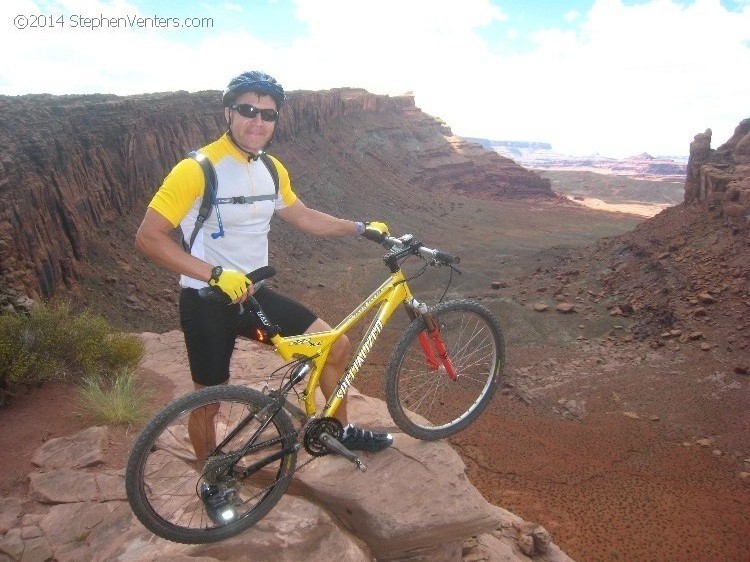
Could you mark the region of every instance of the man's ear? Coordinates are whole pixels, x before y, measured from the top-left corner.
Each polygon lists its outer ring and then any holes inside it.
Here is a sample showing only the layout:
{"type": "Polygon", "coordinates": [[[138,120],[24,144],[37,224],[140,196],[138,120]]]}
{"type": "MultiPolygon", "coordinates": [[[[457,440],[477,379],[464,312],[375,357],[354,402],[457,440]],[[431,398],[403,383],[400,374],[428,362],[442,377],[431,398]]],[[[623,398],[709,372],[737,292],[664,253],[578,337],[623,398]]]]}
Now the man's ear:
{"type": "Polygon", "coordinates": [[[227,123],[229,123],[230,117],[230,113],[231,109],[229,107],[225,107],[224,110],[225,119],[227,123]]]}

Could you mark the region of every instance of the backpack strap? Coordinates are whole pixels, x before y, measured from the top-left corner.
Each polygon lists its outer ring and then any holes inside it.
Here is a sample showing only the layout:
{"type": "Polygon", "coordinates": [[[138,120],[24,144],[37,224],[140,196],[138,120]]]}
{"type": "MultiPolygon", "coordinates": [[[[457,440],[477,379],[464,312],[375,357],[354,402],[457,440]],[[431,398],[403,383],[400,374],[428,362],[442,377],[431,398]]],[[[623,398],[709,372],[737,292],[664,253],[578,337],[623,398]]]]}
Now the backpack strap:
{"type": "MultiPolygon", "coordinates": [[[[218,181],[214,167],[208,158],[204,155],[196,151],[191,151],[188,156],[198,162],[202,169],[204,176],[204,192],[195,225],[190,237],[189,243],[183,239],[183,246],[188,253],[190,252],[195,239],[212,210],[214,203],[250,203],[257,199],[248,197],[236,198],[229,198],[229,200],[221,200],[217,199],[218,181]]],[[[280,185],[278,171],[272,159],[267,154],[263,153],[259,157],[268,170],[273,180],[275,189],[275,194],[272,199],[275,200],[278,196],[280,185]]],[[[256,200],[267,199],[271,197],[262,196],[256,200]]]]}
{"type": "Polygon", "coordinates": [[[191,251],[193,243],[204,223],[210,214],[216,194],[217,186],[217,179],[214,167],[208,158],[199,152],[194,151],[189,153],[189,157],[197,161],[200,165],[204,174],[204,193],[194,228],[190,237],[189,243],[183,239],[183,245],[188,252],[191,251]]]}
{"type": "Polygon", "coordinates": [[[275,189],[275,195],[278,197],[280,183],[279,178],[278,171],[274,163],[268,154],[264,152],[260,154],[260,159],[264,164],[268,170],[272,177],[274,183],[275,189]]]}

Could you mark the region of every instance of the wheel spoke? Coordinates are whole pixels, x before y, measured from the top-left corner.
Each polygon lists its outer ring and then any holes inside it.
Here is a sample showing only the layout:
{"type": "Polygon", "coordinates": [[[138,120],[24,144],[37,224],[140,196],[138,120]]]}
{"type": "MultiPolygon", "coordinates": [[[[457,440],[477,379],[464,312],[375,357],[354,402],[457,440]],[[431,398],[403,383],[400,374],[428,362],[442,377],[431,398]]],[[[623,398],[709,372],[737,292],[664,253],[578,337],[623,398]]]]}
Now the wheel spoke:
{"type": "Polygon", "coordinates": [[[128,497],[135,514],[147,528],[158,535],[177,542],[194,543],[212,542],[233,536],[262,518],[281,497],[289,483],[294,470],[296,453],[292,446],[297,435],[287,415],[281,410],[261,432],[259,422],[249,418],[269,404],[269,398],[247,388],[223,386],[204,389],[173,402],[152,420],[136,442],[129,460],[126,481],[128,497]],[[283,450],[284,454],[248,476],[239,479],[236,475],[248,466],[283,450]],[[198,466],[196,450],[211,451],[205,466],[198,466]],[[218,514],[231,513],[232,517],[226,524],[218,514]],[[245,445],[252,441],[253,445],[244,450],[245,445]],[[221,449],[217,450],[215,443],[222,443],[221,449]]]}
{"type": "Polygon", "coordinates": [[[453,380],[444,369],[432,370],[426,362],[418,336],[424,328],[420,320],[412,324],[398,344],[390,364],[386,388],[389,410],[395,421],[406,432],[422,439],[433,439],[448,436],[463,428],[482,411],[493,395],[497,385],[497,358],[504,355],[504,347],[501,329],[489,311],[480,305],[467,301],[454,301],[437,307],[432,311],[440,330],[440,335],[457,376],[453,380]]]}

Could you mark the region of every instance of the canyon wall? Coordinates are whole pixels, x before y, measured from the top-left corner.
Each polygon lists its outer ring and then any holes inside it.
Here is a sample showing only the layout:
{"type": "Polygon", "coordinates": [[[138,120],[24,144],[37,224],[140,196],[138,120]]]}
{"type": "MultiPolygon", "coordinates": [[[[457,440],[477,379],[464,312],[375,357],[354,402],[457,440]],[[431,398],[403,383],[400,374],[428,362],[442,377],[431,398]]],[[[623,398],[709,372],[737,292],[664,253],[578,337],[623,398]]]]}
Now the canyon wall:
{"type": "MultiPolygon", "coordinates": [[[[79,279],[88,241],[108,219],[141,211],[169,169],[189,152],[221,134],[225,127],[218,90],[194,93],[178,92],[132,96],[94,95],[0,97],[0,286],[7,290],[17,290],[35,298],[52,296],[62,287],[72,287],[79,279]]],[[[457,193],[484,198],[554,198],[549,181],[482,147],[454,136],[443,122],[418,110],[411,96],[394,97],[374,95],[358,89],[339,89],[321,92],[292,92],[282,114],[271,152],[291,160],[302,173],[295,177],[295,189],[304,191],[321,176],[305,170],[345,168],[350,176],[377,177],[379,172],[404,188],[457,193]],[[369,174],[358,174],[357,167],[369,168],[369,174]]]]}
{"type": "Polygon", "coordinates": [[[685,189],[685,203],[701,202],[705,201],[714,206],[718,205],[728,216],[750,218],[750,118],[745,118],[736,128],[732,137],[717,149],[711,149],[711,128],[695,136],[690,146],[690,152],[685,189]]]}

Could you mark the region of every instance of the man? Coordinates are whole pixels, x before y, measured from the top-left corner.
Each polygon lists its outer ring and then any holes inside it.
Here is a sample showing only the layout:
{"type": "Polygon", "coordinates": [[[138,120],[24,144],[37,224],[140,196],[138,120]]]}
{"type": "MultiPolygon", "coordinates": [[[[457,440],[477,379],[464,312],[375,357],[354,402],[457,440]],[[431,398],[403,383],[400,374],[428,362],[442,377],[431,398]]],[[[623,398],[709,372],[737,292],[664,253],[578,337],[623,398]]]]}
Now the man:
{"type": "MultiPolygon", "coordinates": [[[[330,329],[328,324],[301,304],[262,285],[256,289],[249,284],[245,274],[268,264],[268,234],[271,218],[274,213],[301,231],[318,236],[362,235],[364,224],[335,217],[307,207],[293,192],[287,170],[274,157],[268,166],[261,157],[272,139],[285,98],[283,87],[272,77],[262,72],[252,71],[241,74],[230,81],[223,95],[224,114],[228,128],[226,134],[199,150],[213,165],[217,179],[211,212],[200,228],[196,222],[206,186],[202,166],[192,157],[179,162],[166,178],[151,202],[136,236],[136,246],[146,256],[181,275],[180,318],[195,388],[226,383],[229,378],[229,365],[236,337],[249,329],[249,320],[240,305],[253,293],[272,323],[280,327],[282,335],[296,335],[330,329]],[[233,300],[231,305],[219,304],[200,297],[197,290],[208,285],[216,286],[233,300]],[[185,250],[169,236],[178,226],[190,250],[185,250]],[[278,178],[278,193],[269,166],[274,166],[278,178]]],[[[392,445],[392,435],[373,433],[348,424],[345,400],[335,415],[345,426],[342,442],[348,449],[377,451],[392,445]]],[[[321,389],[327,397],[331,395],[349,360],[350,344],[344,335],[332,347],[320,381],[321,389]]],[[[188,428],[198,461],[202,463],[212,446],[211,427],[206,427],[205,416],[191,416],[188,428]]],[[[385,230],[383,223],[372,223],[377,229],[385,230]]]]}

